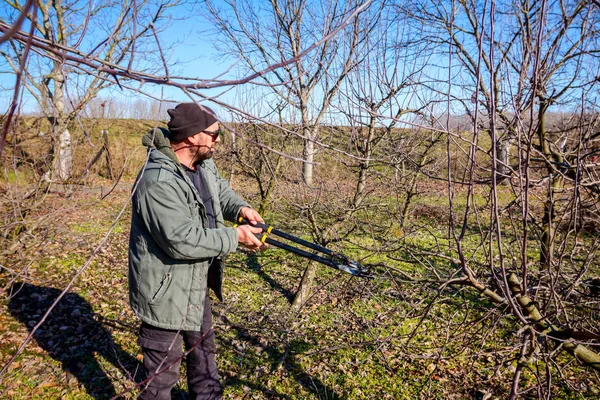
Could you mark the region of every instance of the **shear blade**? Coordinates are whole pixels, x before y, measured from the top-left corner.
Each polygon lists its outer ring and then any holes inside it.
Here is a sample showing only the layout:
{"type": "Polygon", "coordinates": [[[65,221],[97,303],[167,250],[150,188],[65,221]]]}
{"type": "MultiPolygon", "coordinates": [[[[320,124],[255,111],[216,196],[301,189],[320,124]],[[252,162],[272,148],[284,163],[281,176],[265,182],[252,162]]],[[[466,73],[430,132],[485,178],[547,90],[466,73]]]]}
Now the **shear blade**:
{"type": "Polygon", "coordinates": [[[340,270],[355,276],[364,277],[368,276],[368,273],[365,272],[360,264],[350,261],[344,264],[336,263],[336,267],[340,270]]]}

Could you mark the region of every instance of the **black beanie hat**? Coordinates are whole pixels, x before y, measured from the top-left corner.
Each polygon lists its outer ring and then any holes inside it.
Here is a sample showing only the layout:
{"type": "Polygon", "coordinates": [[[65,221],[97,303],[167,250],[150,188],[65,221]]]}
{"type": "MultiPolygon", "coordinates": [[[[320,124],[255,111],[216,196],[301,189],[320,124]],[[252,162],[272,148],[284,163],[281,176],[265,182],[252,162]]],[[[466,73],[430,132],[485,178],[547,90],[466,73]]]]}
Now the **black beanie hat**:
{"type": "Polygon", "coordinates": [[[195,103],[182,103],[177,105],[174,109],[168,109],[167,112],[171,118],[168,123],[169,133],[168,137],[170,141],[179,141],[203,131],[218,121],[213,111],[208,107],[203,105],[201,106],[195,103]]]}

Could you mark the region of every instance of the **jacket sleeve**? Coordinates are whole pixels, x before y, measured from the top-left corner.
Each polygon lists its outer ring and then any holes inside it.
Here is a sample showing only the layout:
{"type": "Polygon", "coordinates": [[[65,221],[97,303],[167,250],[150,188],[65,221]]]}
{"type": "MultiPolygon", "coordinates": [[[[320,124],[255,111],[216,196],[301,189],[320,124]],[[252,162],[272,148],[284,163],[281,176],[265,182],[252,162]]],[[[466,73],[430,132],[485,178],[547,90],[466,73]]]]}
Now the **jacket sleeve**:
{"type": "Polygon", "coordinates": [[[218,193],[219,191],[219,199],[224,218],[231,222],[235,222],[242,207],[252,207],[244,200],[230,187],[229,182],[221,177],[213,161],[208,159],[208,166],[215,177],[218,193]]]}
{"type": "Polygon", "coordinates": [[[208,258],[222,256],[236,250],[238,242],[237,230],[233,228],[227,228],[205,229],[198,215],[193,215],[184,194],[173,181],[159,181],[151,184],[141,193],[136,193],[135,204],[138,212],[151,235],[156,242],[169,257],[183,260],[208,258]]]}

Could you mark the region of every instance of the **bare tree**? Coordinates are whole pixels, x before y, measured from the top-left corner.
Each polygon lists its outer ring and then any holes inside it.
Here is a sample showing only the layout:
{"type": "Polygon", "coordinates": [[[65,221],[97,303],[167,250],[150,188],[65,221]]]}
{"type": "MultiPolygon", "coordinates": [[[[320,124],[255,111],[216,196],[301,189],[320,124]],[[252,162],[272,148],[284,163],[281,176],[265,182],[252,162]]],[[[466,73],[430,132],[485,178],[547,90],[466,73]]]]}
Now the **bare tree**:
{"type": "MultiPolygon", "coordinates": [[[[287,59],[269,66],[265,69],[236,80],[223,80],[171,75],[169,65],[153,23],[157,15],[162,15],[165,7],[137,9],[140,4],[134,2],[130,8],[124,8],[116,24],[104,24],[104,28],[112,26],[105,36],[96,41],[91,38],[78,39],[82,33],[90,32],[87,24],[95,23],[97,13],[91,19],[91,9],[78,9],[79,4],[68,4],[73,8],[64,8],[60,1],[47,4],[51,23],[59,13],[63,17],[72,16],[79,12],[84,14],[84,19],[74,19],[68,27],[78,26],[80,30],[70,36],[71,41],[65,41],[63,36],[56,34],[57,30],[43,31],[33,24],[32,32],[28,33],[14,28],[20,24],[0,23],[0,31],[6,38],[10,37],[10,50],[25,55],[31,49],[38,55],[41,64],[48,63],[52,72],[56,62],[61,74],[57,86],[64,90],[57,92],[63,99],[55,111],[63,116],[71,111],[65,103],[82,114],[83,103],[76,104],[75,99],[90,99],[93,93],[85,90],[83,85],[70,88],[71,77],[80,75],[83,81],[100,82],[100,89],[103,85],[116,84],[121,88],[143,93],[141,89],[131,87],[131,79],[146,84],[169,85],[179,89],[194,100],[209,98],[203,91],[210,88],[239,85],[250,82],[274,70],[299,61],[307,54],[325,44],[351,23],[355,17],[366,5],[358,7],[324,35],[298,53],[296,58],[287,59]],[[140,40],[150,34],[155,39],[162,64],[157,70],[143,68],[135,69],[140,40]],[[125,50],[120,58],[115,59],[107,58],[104,53],[113,46],[120,50],[125,50]],[[130,27],[131,36],[126,35],[119,40],[113,40],[123,26],[130,27]],[[142,26],[141,21],[148,22],[142,26]]],[[[13,361],[17,358],[58,303],[73,286],[77,279],[91,264],[94,258],[105,244],[117,222],[128,206],[125,202],[108,232],[90,254],[86,261],[69,277],[63,291],[46,311],[2,369],[0,375],[4,374],[13,361]]],[[[5,224],[4,229],[26,226],[28,222],[20,209],[21,194],[11,191],[12,209],[3,216],[14,220],[5,224]]],[[[54,114],[56,105],[50,101],[57,97],[53,90],[57,81],[53,75],[49,78],[50,84],[45,87],[46,99],[40,93],[39,98],[48,100],[49,107],[54,114]]],[[[22,57],[16,74],[31,74],[26,64],[31,59],[22,57]]],[[[29,261],[20,259],[10,271],[17,277],[22,274],[18,266],[20,262],[24,262],[23,271],[30,265],[29,261]]],[[[13,104],[19,99],[19,87],[17,83],[13,104]]],[[[28,76],[33,83],[27,82],[34,92],[36,81],[28,76]]],[[[13,123],[13,139],[20,132],[13,123]]],[[[6,51],[7,60],[16,55],[6,51]]],[[[268,145],[257,143],[262,149],[268,149],[268,145]]],[[[8,124],[4,125],[3,136],[8,130],[8,124]]],[[[49,121],[56,127],[54,115],[49,121]]],[[[108,16],[114,16],[114,11],[107,11],[108,16]]],[[[103,10],[104,5],[99,5],[99,14],[103,10]]],[[[282,131],[290,131],[282,126],[282,131]]],[[[76,112],[75,119],[81,116],[76,112]]],[[[39,201],[33,206],[40,206],[39,201]]]]}
{"type": "Polygon", "coordinates": [[[128,108],[127,117],[136,119],[149,120],[162,119],[166,114],[166,109],[167,109],[173,106],[172,103],[166,102],[161,102],[156,100],[152,100],[136,99],[132,103],[128,108]]]}
{"type": "MultiPolygon", "coordinates": [[[[232,133],[230,143],[226,143],[231,155],[232,166],[230,180],[233,180],[235,170],[239,170],[243,173],[249,175],[256,183],[260,197],[258,211],[262,215],[269,210],[272,203],[276,185],[278,180],[284,178],[288,171],[285,167],[284,159],[282,155],[270,151],[260,146],[256,146],[251,143],[237,140],[236,135],[232,133]]],[[[277,122],[273,125],[251,119],[248,115],[238,115],[232,113],[233,121],[229,128],[255,142],[267,144],[270,149],[274,149],[282,153],[291,151],[290,140],[293,134],[290,130],[297,129],[284,123],[283,104],[279,103],[274,106],[263,104],[253,90],[243,91],[238,89],[237,102],[246,105],[242,108],[251,115],[264,115],[263,107],[270,108],[268,115],[277,122]]]]}
{"type": "Polygon", "coordinates": [[[40,2],[34,12],[26,12],[26,5],[16,1],[3,4],[4,17],[0,22],[7,29],[19,15],[25,15],[32,28],[32,33],[51,45],[51,51],[38,47],[26,58],[27,45],[13,39],[0,53],[4,58],[5,66],[23,76],[23,85],[36,100],[52,127],[51,167],[46,178],[58,181],[66,181],[71,177],[72,163],[71,138],[68,126],[82,109],[102,90],[117,82],[106,79],[109,75],[105,73],[83,73],[70,65],[66,56],[67,49],[89,59],[98,59],[107,64],[118,64],[125,61],[132,67],[138,66],[144,61],[141,50],[144,45],[141,39],[152,38],[152,26],[174,2],[153,4],[147,1],[101,4],[84,4],[75,1],[59,2],[54,1],[40,2]],[[145,22],[138,26],[138,21],[145,22]]]}
{"type": "MultiPolygon", "coordinates": [[[[352,62],[355,66],[341,85],[340,91],[331,108],[339,115],[340,126],[329,127],[330,137],[337,138],[330,145],[337,150],[343,150],[347,154],[338,156],[355,175],[355,187],[351,194],[329,179],[316,192],[316,199],[311,198],[302,202],[297,206],[307,218],[307,223],[316,241],[324,245],[333,242],[340,242],[369,221],[370,217],[386,211],[380,204],[379,180],[371,178],[371,165],[396,165],[399,160],[405,160],[409,157],[420,158],[416,153],[423,152],[419,161],[422,168],[427,162],[427,154],[434,146],[420,147],[421,139],[416,134],[411,141],[397,128],[405,118],[427,112],[422,105],[412,101],[415,87],[427,59],[419,55],[428,46],[423,42],[420,49],[405,44],[415,33],[403,27],[392,8],[383,2],[380,7],[368,10],[358,21],[369,33],[364,42],[363,51],[354,53],[352,62]],[[357,213],[363,214],[361,218],[356,217],[357,213]]],[[[315,264],[307,266],[293,302],[294,307],[299,308],[310,294],[317,268],[315,264]]],[[[414,194],[419,174],[417,170],[408,186],[405,207],[405,214],[414,194]]],[[[438,133],[433,145],[441,138],[438,133]]]]}
{"type": "MultiPolygon", "coordinates": [[[[293,186],[303,197],[295,205],[320,243],[344,242],[347,248],[359,249],[378,277],[374,283],[350,281],[350,289],[335,287],[353,300],[364,293],[390,297],[407,307],[408,334],[398,325],[367,341],[391,375],[388,350],[393,349],[409,360],[429,357],[439,366],[452,357],[489,357],[495,371],[487,381],[477,376],[475,386],[496,384],[513,398],[533,393],[533,397],[552,398],[560,384],[568,385],[572,373],[584,374],[564,352],[594,372],[600,367],[598,317],[600,312],[598,266],[599,184],[597,158],[600,127],[597,108],[598,82],[597,5],[574,1],[467,2],[451,1],[398,4],[402,19],[394,20],[392,14],[381,14],[383,1],[368,8],[346,3],[271,2],[266,20],[253,3],[229,2],[224,5],[232,14],[221,14],[220,5],[208,4],[232,47],[239,46],[245,77],[233,81],[172,76],[165,58],[162,72],[141,72],[130,67],[131,54],[114,62],[100,54],[87,57],[87,41],[76,39],[91,29],[82,24],[71,42],[60,43],[57,36],[29,35],[5,24],[0,29],[10,41],[6,54],[31,88],[36,83],[21,66],[38,60],[52,72],[57,62],[63,77],[50,73],[45,91],[54,126],[54,106],[49,97],[63,97],[63,116],[75,111],[88,92],[67,86],[77,74],[127,88],[127,80],[172,85],[195,99],[208,97],[203,89],[252,83],[258,99],[277,100],[272,107],[244,112],[229,104],[241,116],[238,123],[228,124],[232,132],[259,146],[235,146],[242,167],[256,180],[263,203],[267,205],[289,148],[288,137],[301,136],[304,142],[323,147],[329,166],[344,163],[343,180],[314,176],[304,166],[303,175],[307,185],[293,186]],[[410,203],[427,184],[436,191],[436,203],[423,212],[435,225],[407,218],[410,203]],[[425,333],[436,338],[426,351],[418,339],[425,333]],[[459,128],[456,113],[468,115],[471,123],[459,128]],[[330,42],[331,34],[345,22],[348,28],[330,42]],[[434,315],[449,305],[455,306],[453,315],[434,315]],[[395,34],[407,21],[412,25],[405,36],[395,34]],[[357,20],[344,17],[365,9],[357,20]],[[35,58],[26,58],[27,49],[35,49],[35,58]],[[427,326],[446,318],[443,325],[427,326]],[[347,126],[335,126],[342,117],[347,126]]],[[[108,238],[108,233],[71,279],[66,289],[85,271],[108,238]]],[[[15,199],[5,229],[16,227],[23,216],[15,199]]],[[[133,29],[133,5],[119,20],[133,29]]],[[[91,54],[95,43],[108,50],[110,40],[90,40],[91,54]]],[[[356,321],[366,327],[381,323],[357,316],[356,321]]],[[[47,4],[51,22],[61,3],[47,4]]],[[[90,112],[110,113],[90,100],[90,112]]],[[[153,107],[141,103],[135,114],[141,116],[153,107]]],[[[301,288],[311,289],[307,267],[301,288]]],[[[313,147],[302,152],[305,162],[315,153],[313,147]]],[[[11,360],[21,352],[30,335],[11,360]]]]}
{"type": "MultiPolygon", "coordinates": [[[[316,152],[315,143],[319,137],[319,128],[340,88],[341,84],[355,66],[355,54],[364,52],[364,43],[372,26],[354,20],[336,37],[323,43],[309,54],[299,58],[307,43],[315,42],[318,38],[329,34],[355,11],[366,6],[357,1],[345,2],[334,0],[316,4],[306,1],[271,1],[268,11],[249,1],[242,0],[218,4],[206,1],[207,13],[215,23],[223,39],[219,42],[219,50],[230,56],[241,59],[245,70],[256,72],[276,63],[290,59],[296,60],[273,73],[263,75],[262,79],[266,85],[266,96],[279,98],[296,110],[292,123],[299,123],[302,127],[303,149],[303,180],[310,186],[313,182],[314,156],[316,152]]],[[[369,7],[378,8],[375,4],[369,7]]]]}
{"type": "MultiPolygon", "coordinates": [[[[600,337],[597,326],[589,319],[589,309],[598,310],[598,301],[584,283],[592,281],[598,271],[590,267],[597,258],[598,241],[591,238],[586,256],[578,257],[577,244],[587,229],[581,224],[583,208],[595,215],[598,209],[598,195],[594,167],[584,160],[595,152],[592,138],[598,129],[597,110],[591,110],[585,98],[597,91],[598,51],[598,8],[587,2],[572,1],[468,2],[449,1],[440,3],[420,2],[403,9],[416,25],[426,24],[430,28],[428,40],[438,44],[440,62],[445,56],[446,79],[440,80],[441,74],[432,77],[435,85],[423,85],[445,96],[448,113],[441,126],[446,132],[448,216],[447,248],[414,251],[422,262],[429,257],[450,261],[450,266],[442,275],[447,277],[444,286],[464,285],[472,287],[495,303],[506,305],[506,315],[515,319],[520,342],[505,345],[514,349],[506,359],[518,361],[511,383],[510,399],[535,389],[540,397],[550,398],[556,389],[553,382],[561,376],[566,366],[558,357],[562,349],[590,368],[598,370],[600,357],[593,349],[600,337]],[[473,118],[472,134],[449,130],[450,110],[461,108],[473,118]],[[548,365],[545,370],[536,372],[535,386],[531,387],[521,381],[522,372],[529,368],[527,359],[548,365]],[[570,110],[552,124],[547,123],[553,110],[570,110]],[[478,207],[476,193],[485,189],[486,206],[478,207]],[[458,186],[466,196],[466,205],[457,206],[458,186]],[[469,234],[475,228],[477,245],[469,244],[469,234]],[[517,152],[511,152],[507,143],[517,143],[517,152]],[[503,180],[511,186],[504,189],[498,184],[503,180]],[[485,142],[479,133],[486,133],[490,140],[485,142]],[[510,193],[511,200],[503,203],[502,198],[510,193]],[[510,157],[515,157],[517,162],[510,164],[510,157]]],[[[431,282],[439,281],[440,271],[431,271],[431,282]]]]}

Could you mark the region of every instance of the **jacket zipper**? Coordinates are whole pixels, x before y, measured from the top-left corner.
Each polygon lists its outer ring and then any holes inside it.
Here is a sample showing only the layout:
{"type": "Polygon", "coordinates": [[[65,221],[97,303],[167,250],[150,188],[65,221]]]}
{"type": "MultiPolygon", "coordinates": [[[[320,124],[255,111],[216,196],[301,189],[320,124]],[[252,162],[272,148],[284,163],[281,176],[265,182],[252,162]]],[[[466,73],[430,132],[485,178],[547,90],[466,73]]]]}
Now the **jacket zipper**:
{"type": "Polygon", "coordinates": [[[167,284],[171,277],[171,273],[164,273],[159,287],[155,294],[154,295],[149,302],[149,304],[154,304],[155,301],[163,295],[164,291],[166,291],[167,284]]]}

